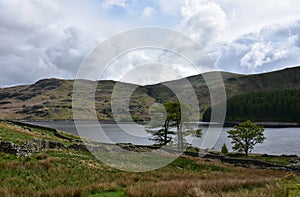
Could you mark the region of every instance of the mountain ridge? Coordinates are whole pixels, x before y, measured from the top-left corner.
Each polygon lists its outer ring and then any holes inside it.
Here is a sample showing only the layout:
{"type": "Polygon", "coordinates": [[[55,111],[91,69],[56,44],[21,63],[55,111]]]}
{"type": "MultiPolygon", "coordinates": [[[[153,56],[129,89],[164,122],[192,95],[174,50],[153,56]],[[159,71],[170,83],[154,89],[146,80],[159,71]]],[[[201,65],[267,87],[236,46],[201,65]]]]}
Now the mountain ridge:
{"type": "MultiPolygon", "coordinates": [[[[31,120],[72,120],[72,98],[73,84],[74,80],[50,78],[51,79],[42,79],[31,85],[24,85],[5,88],[0,88],[0,119],[31,120]]],[[[300,89],[300,66],[267,73],[248,75],[226,72],[221,72],[226,90],[227,97],[230,98],[234,96],[253,92],[257,92],[271,90],[300,89]]],[[[132,94],[129,106],[132,117],[137,120],[144,120],[149,118],[148,111],[152,104],[157,102],[162,103],[172,100],[176,100],[176,96],[167,88],[161,83],[150,85],[141,86],[134,84],[119,82],[126,86],[136,86],[137,88],[132,94]]],[[[113,89],[117,81],[109,80],[98,81],[97,89],[95,94],[96,98],[96,107],[97,115],[100,120],[112,120],[113,116],[111,111],[110,98],[113,89]]],[[[178,85],[180,90],[184,91],[185,87],[181,86],[180,82],[184,79],[188,80],[196,92],[200,104],[201,114],[210,106],[210,97],[208,89],[203,76],[209,77],[211,72],[188,77],[182,79],[165,82],[163,84],[168,84],[178,85]]],[[[85,80],[87,83],[92,81],[85,80]]]]}

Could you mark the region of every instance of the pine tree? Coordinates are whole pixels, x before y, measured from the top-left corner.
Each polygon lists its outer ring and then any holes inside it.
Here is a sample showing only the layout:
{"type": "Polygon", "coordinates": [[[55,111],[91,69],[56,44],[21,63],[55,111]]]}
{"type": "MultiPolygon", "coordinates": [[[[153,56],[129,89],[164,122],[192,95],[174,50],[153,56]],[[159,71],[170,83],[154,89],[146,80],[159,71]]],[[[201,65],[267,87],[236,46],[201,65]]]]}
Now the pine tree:
{"type": "Polygon", "coordinates": [[[228,153],[228,149],[225,143],[224,143],[221,150],[221,153],[226,155],[228,153]]]}

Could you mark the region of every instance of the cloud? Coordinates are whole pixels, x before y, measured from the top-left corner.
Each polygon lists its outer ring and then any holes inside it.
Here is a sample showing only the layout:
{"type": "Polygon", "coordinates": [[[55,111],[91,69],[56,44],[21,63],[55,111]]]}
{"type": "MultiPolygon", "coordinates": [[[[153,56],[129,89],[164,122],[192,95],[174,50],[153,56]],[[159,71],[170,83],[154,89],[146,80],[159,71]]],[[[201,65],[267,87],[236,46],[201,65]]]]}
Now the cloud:
{"type": "Polygon", "coordinates": [[[170,0],[157,0],[159,7],[162,12],[167,15],[178,15],[180,13],[180,9],[183,4],[183,1],[181,0],[172,0],[172,3],[170,3],[170,0]]]}
{"type": "Polygon", "coordinates": [[[244,1],[222,0],[214,0],[224,11],[227,15],[230,27],[224,35],[227,39],[233,39],[239,36],[247,33],[256,32],[268,25],[275,25],[279,23],[289,23],[299,18],[300,1],[296,0],[284,0],[286,1],[278,0],[266,0],[262,2],[261,0],[244,1]]]}
{"type": "Polygon", "coordinates": [[[247,34],[239,37],[233,41],[225,44],[220,48],[221,55],[218,61],[218,66],[224,70],[245,73],[256,73],[277,70],[289,66],[300,64],[300,60],[298,56],[300,50],[299,46],[300,26],[300,21],[298,21],[293,23],[282,25],[267,26],[257,33],[247,34]]]}
{"type": "Polygon", "coordinates": [[[74,76],[80,64],[88,53],[90,51],[96,46],[97,40],[95,36],[75,27],[67,27],[62,30],[63,32],[62,38],[60,42],[46,49],[45,54],[49,59],[49,61],[59,69],[68,72],[70,76],[74,76]]]}
{"type": "Polygon", "coordinates": [[[193,75],[197,72],[195,68],[188,62],[181,57],[168,51],[164,51],[156,49],[149,49],[139,50],[141,49],[131,51],[125,54],[120,57],[110,65],[106,70],[101,79],[107,79],[119,80],[131,83],[144,85],[158,83],[164,81],[168,81],[193,75]]]}
{"type": "Polygon", "coordinates": [[[202,45],[206,47],[220,40],[222,34],[226,30],[227,24],[227,16],[223,9],[217,4],[211,1],[187,0],[186,0],[181,10],[181,18],[180,29],[185,32],[202,45]]]}
{"type": "Polygon", "coordinates": [[[143,11],[143,15],[142,13],[143,17],[148,17],[152,15],[155,11],[154,7],[151,7],[150,6],[146,7],[143,11]]]}
{"type": "Polygon", "coordinates": [[[17,38],[16,35],[5,38],[6,44],[1,44],[0,49],[1,80],[0,83],[5,86],[26,83],[32,83],[42,78],[56,77],[61,78],[74,78],[78,68],[81,62],[91,49],[96,46],[96,41],[95,37],[90,37],[86,35],[86,33],[74,27],[47,27],[44,29],[38,29],[34,35],[27,38],[18,38],[26,40],[22,43],[12,41],[17,38]],[[52,32],[53,29],[56,29],[55,33],[52,32]]]}
{"type": "Polygon", "coordinates": [[[256,43],[253,45],[248,53],[244,55],[240,62],[241,66],[247,66],[250,70],[255,69],[259,66],[262,66],[267,63],[273,62],[280,59],[287,57],[288,53],[288,49],[286,48],[276,49],[273,47],[271,42],[267,42],[269,43],[256,43]]]}
{"type": "Polygon", "coordinates": [[[32,83],[42,78],[56,77],[65,78],[74,78],[78,67],[85,56],[96,44],[98,40],[96,36],[88,34],[86,31],[76,27],[71,27],[55,24],[49,19],[52,15],[59,16],[55,13],[62,9],[59,5],[51,1],[38,1],[32,0],[16,1],[4,1],[0,1],[0,6],[3,11],[0,18],[5,22],[0,24],[0,64],[1,68],[0,77],[0,82],[1,86],[7,86],[28,83],[32,83]],[[19,14],[18,21],[16,18],[17,12],[19,14]]]}
{"type": "Polygon", "coordinates": [[[127,4],[127,1],[125,0],[104,0],[102,4],[104,8],[105,8],[108,9],[106,8],[117,7],[126,8],[127,4]]]}
{"type": "Polygon", "coordinates": [[[0,16],[0,20],[1,28],[8,29],[12,31],[25,32],[31,32],[34,28],[42,26],[47,23],[51,20],[56,20],[60,15],[62,8],[59,4],[54,1],[48,0],[43,1],[33,0],[4,0],[0,2],[0,10],[1,8],[0,16]]]}
{"type": "MultiPolygon", "coordinates": [[[[95,47],[99,41],[121,31],[140,26],[156,26],[174,28],[190,36],[206,48],[222,70],[244,73],[253,73],[269,71],[293,65],[299,65],[300,43],[300,22],[293,22],[300,18],[299,12],[300,0],[267,0],[263,2],[259,0],[247,1],[217,0],[175,0],[171,2],[167,0],[148,1],[136,0],[114,0],[78,1],[66,0],[62,1],[56,0],[1,0],[0,5],[0,86],[7,86],[34,82],[39,79],[52,77],[65,78],[73,78],[77,71],[78,66],[88,52],[95,47]]],[[[177,77],[196,74],[183,63],[172,55],[161,53],[144,52],[119,59],[119,66],[113,66],[107,78],[118,80],[122,73],[134,68],[138,65],[150,62],[160,62],[172,65],[180,75],[172,75],[177,77]]],[[[181,48],[185,43],[171,42],[181,48]]]]}

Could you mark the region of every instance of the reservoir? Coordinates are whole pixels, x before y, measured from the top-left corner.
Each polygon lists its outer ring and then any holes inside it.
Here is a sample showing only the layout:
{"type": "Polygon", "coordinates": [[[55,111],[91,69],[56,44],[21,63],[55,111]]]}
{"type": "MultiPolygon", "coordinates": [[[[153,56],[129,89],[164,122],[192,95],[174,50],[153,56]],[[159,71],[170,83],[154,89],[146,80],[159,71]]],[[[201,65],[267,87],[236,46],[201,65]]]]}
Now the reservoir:
{"type": "MultiPolygon", "coordinates": [[[[115,124],[111,123],[99,124],[98,122],[86,121],[81,121],[78,127],[80,130],[80,136],[88,138],[95,139],[95,134],[97,137],[97,141],[116,143],[128,143],[145,145],[154,143],[154,141],[150,139],[152,135],[145,131],[144,125],[132,124],[115,124]],[[97,130],[101,128],[102,132],[97,130]]],[[[265,128],[264,134],[267,139],[265,140],[263,144],[257,144],[252,152],[255,153],[279,155],[285,154],[286,155],[296,155],[300,156],[300,128],[265,128]]],[[[60,130],[77,135],[79,134],[73,121],[50,121],[48,122],[29,122],[27,123],[43,126],[60,130]]],[[[233,128],[229,127],[223,127],[221,133],[213,147],[214,150],[220,150],[224,142],[231,152],[231,139],[227,138],[227,131],[233,128]]],[[[191,141],[193,146],[201,147],[202,141],[206,134],[207,130],[207,126],[199,126],[202,128],[203,134],[201,138],[193,138],[189,135],[186,139],[191,141]]]]}

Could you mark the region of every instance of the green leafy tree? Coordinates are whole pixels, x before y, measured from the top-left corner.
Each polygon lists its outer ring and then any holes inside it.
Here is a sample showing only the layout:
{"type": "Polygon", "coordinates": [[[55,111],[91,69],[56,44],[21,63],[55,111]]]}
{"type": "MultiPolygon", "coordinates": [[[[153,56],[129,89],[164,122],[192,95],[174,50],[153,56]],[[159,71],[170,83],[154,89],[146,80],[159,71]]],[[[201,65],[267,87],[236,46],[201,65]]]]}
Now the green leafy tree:
{"type": "Polygon", "coordinates": [[[221,150],[222,154],[227,154],[228,153],[228,149],[225,143],[224,143],[221,150]]]}
{"type": "Polygon", "coordinates": [[[253,124],[250,120],[246,120],[248,121],[243,122],[238,125],[234,126],[234,129],[228,131],[229,136],[228,137],[232,139],[233,149],[239,152],[244,152],[246,156],[247,158],[248,156],[248,152],[252,150],[257,143],[264,143],[262,142],[266,139],[264,136],[264,128],[260,126],[253,124]]]}

